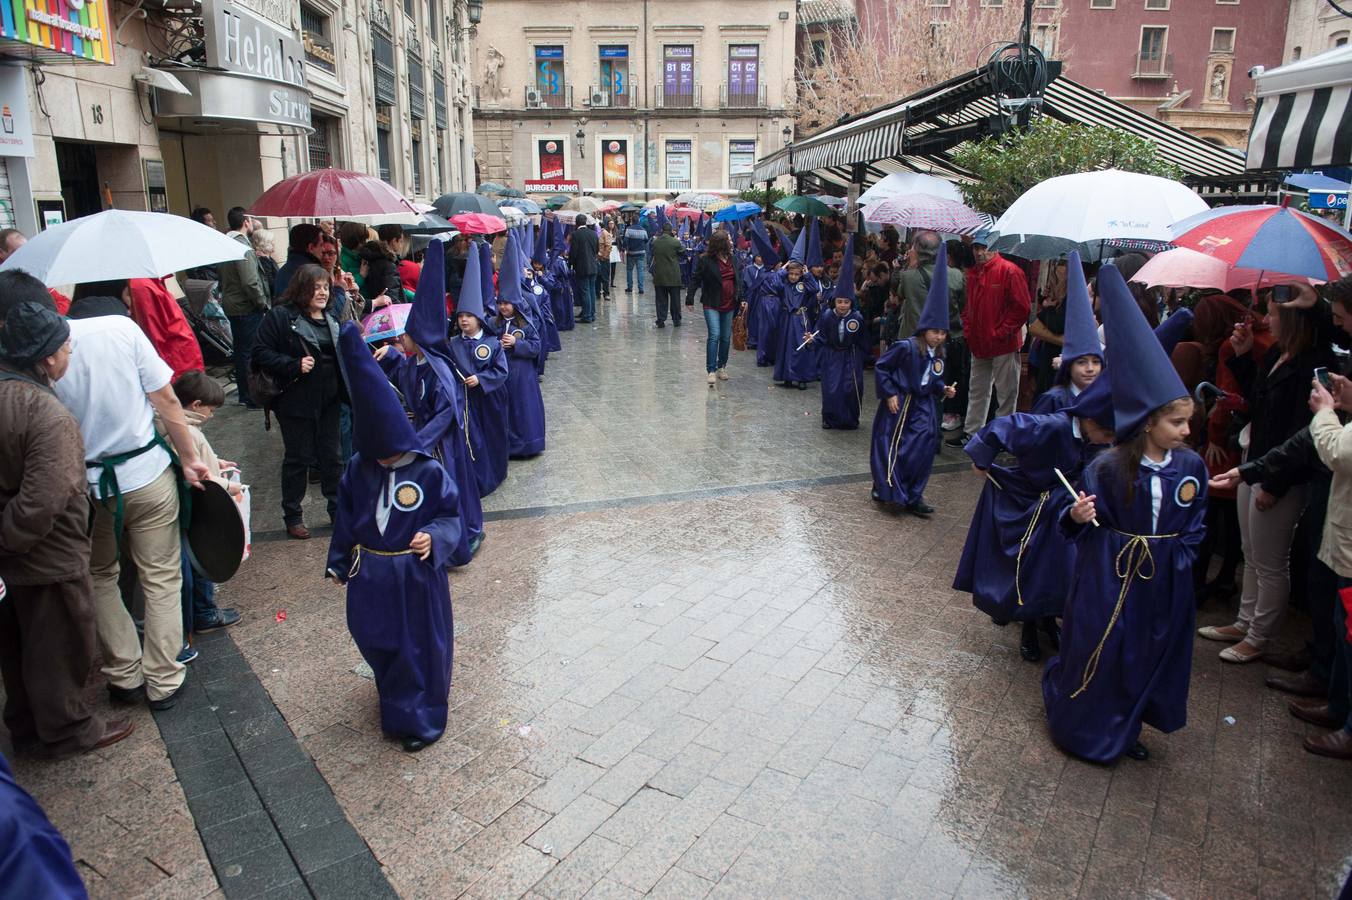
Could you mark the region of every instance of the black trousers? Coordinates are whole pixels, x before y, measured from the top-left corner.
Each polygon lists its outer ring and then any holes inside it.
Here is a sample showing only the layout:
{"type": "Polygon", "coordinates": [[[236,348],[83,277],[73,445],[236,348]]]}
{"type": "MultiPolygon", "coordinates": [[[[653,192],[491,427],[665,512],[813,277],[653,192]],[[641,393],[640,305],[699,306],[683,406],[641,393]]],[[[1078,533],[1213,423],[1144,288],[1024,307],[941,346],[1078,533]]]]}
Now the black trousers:
{"type": "Polygon", "coordinates": [[[339,427],[340,405],[336,399],[323,408],[317,418],[277,415],[285,447],[281,472],[282,505],[284,521],[287,526],[301,523],[303,519],[302,503],[306,495],[309,469],[313,467],[319,470],[322,495],[327,499],[328,513],[331,519],[336,514],[338,482],[341,476],[341,464],[339,454],[339,427]]]}
{"type": "Polygon", "coordinates": [[[87,750],[103,737],[103,727],[86,698],[86,687],[94,671],[97,650],[94,601],[89,573],[77,579],[41,585],[7,585],[8,595],[0,605],[0,665],[5,687],[4,719],[16,746],[39,741],[48,752],[61,756],[87,750]]]}
{"type": "Polygon", "coordinates": [[[656,319],[659,323],[665,322],[669,312],[673,323],[681,322],[680,295],[681,289],[679,285],[673,286],[654,285],[656,295],[655,299],[656,319]]]}
{"type": "Polygon", "coordinates": [[[946,384],[954,385],[957,390],[956,396],[943,400],[940,419],[945,412],[965,417],[968,401],[968,387],[971,355],[965,341],[962,337],[950,338],[945,347],[945,366],[944,379],[946,384]]]}

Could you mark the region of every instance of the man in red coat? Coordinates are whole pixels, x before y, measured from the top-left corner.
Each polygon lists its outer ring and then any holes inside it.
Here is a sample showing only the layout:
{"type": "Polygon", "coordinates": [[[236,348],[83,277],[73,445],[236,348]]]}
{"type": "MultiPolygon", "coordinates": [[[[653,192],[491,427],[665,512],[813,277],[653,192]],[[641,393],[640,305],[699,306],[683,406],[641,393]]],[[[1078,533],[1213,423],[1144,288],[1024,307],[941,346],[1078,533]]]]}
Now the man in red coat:
{"type": "Polygon", "coordinates": [[[131,279],[129,283],[131,316],[151,341],[161,358],[173,369],[174,379],[189,370],[205,370],[204,361],[200,346],[179,304],[161,279],[131,279]]]}
{"type": "Polygon", "coordinates": [[[997,416],[1007,416],[1015,411],[1019,391],[1020,353],[1031,309],[1031,299],[1025,274],[1018,266],[992,251],[978,238],[972,245],[976,264],[966,272],[967,303],[962,313],[964,333],[971,355],[967,412],[962,433],[948,440],[948,445],[960,447],[985,425],[993,386],[998,400],[997,416]]]}

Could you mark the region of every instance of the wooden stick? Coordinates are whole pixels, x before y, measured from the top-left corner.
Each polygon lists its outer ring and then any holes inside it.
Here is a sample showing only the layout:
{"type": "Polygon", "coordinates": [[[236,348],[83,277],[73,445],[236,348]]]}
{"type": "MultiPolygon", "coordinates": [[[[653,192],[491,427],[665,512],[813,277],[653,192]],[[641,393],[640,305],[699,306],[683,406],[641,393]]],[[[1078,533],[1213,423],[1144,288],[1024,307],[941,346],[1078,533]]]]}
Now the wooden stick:
{"type": "Polygon", "coordinates": [[[983,473],[988,480],[999,490],[1003,491],[1002,487],[997,480],[993,478],[988,471],[984,470],[983,469],[983,473]]]}
{"type": "MultiPolygon", "coordinates": [[[[1070,494],[1073,500],[1078,502],[1079,498],[1079,493],[1075,491],[1071,484],[1059,468],[1054,468],[1054,472],[1070,494]]],[[[1099,527],[1096,517],[1090,520],[1095,527],[1099,527]]]]}

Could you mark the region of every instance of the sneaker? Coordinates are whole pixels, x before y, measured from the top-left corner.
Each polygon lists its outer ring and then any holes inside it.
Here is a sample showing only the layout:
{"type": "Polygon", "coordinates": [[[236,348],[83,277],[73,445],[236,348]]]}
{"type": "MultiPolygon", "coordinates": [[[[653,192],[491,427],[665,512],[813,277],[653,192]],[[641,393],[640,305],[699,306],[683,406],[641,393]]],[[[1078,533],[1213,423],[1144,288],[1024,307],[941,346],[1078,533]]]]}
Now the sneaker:
{"type": "Polygon", "coordinates": [[[717,370],[716,377],[717,375],[718,380],[727,381],[730,377],[727,372],[725,368],[721,368],[717,370]]]}
{"type": "Polygon", "coordinates": [[[952,431],[962,427],[962,416],[955,414],[947,414],[943,416],[942,431],[952,431]]]}
{"type": "Polygon", "coordinates": [[[959,434],[944,441],[944,444],[950,447],[961,449],[965,447],[966,443],[970,440],[970,436],[960,433],[959,434]]]}
{"type": "Polygon", "coordinates": [[[194,621],[192,630],[196,633],[203,633],[237,624],[243,618],[238,611],[232,608],[216,608],[194,621]]]}
{"type": "Polygon", "coordinates": [[[715,372],[709,372],[707,376],[707,382],[711,387],[715,385],[717,378],[715,372]]]}
{"type": "Polygon", "coordinates": [[[176,661],[181,664],[187,664],[192,662],[199,656],[199,652],[189,644],[185,642],[180,652],[176,657],[176,661]]]}

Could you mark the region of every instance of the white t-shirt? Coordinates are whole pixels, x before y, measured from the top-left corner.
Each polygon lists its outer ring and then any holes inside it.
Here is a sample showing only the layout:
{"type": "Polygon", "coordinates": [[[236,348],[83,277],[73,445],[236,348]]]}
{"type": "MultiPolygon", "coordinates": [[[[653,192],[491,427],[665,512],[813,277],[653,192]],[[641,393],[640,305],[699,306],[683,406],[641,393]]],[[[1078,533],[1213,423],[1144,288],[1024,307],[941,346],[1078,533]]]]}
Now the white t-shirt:
{"type": "MultiPolygon", "coordinates": [[[[79,422],[87,460],[92,461],[138,449],[149,443],[154,435],[153,408],[146,395],[170,384],[174,371],[159,356],[147,337],[129,317],[113,315],[70,321],[72,350],[68,372],[54,385],[58,396],[79,422]]],[[[124,494],[152,483],[171,462],[166,450],[156,447],[116,467],[119,490],[124,494]]],[[[101,467],[86,467],[87,478],[96,497],[101,467]]]]}

